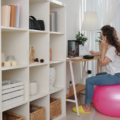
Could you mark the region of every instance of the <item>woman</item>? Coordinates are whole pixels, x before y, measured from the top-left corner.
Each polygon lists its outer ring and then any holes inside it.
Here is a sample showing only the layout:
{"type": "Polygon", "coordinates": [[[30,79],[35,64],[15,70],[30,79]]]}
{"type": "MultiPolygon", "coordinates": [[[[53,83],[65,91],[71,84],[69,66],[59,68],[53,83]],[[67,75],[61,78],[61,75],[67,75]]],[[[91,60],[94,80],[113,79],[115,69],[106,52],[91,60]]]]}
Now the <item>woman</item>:
{"type": "MultiPolygon", "coordinates": [[[[101,55],[101,64],[102,66],[106,66],[107,73],[106,75],[102,75],[91,77],[86,80],[86,94],[85,105],[81,106],[79,106],[79,112],[82,113],[91,113],[91,106],[90,106],[94,91],[94,85],[100,86],[109,85],[115,85],[120,84],[120,54],[120,42],[115,29],[112,27],[108,25],[107,25],[103,27],[102,28],[101,34],[102,38],[102,52],[98,52],[90,51],[92,55],[101,55]],[[106,51],[107,46],[108,46],[108,50],[106,51]]],[[[77,113],[76,108],[76,107],[72,110],[77,113]]]]}

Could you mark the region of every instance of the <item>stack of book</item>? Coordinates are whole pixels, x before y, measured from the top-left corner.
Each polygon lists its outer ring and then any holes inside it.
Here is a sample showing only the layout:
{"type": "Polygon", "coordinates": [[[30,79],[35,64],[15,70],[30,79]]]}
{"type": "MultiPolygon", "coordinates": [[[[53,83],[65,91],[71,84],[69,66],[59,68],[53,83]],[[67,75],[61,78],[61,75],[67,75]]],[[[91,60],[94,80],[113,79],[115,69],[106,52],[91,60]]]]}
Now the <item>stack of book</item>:
{"type": "Polygon", "coordinates": [[[55,12],[51,12],[50,15],[50,31],[57,32],[57,13],[55,12]]]}
{"type": "Polygon", "coordinates": [[[2,6],[1,9],[1,26],[10,27],[14,27],[19,28],[19,24],[20,12],[20,4],[18,3],[15,4],[2,6]]]}

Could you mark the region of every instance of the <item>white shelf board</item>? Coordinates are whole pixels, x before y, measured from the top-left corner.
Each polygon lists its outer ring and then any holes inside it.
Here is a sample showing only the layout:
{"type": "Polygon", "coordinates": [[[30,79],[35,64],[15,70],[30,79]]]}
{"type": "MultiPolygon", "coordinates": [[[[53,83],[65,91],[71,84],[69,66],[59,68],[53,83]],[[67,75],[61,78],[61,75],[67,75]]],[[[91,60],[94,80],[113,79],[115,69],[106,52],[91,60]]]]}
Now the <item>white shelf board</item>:
{"type": "Polygon", "coordinates": [[[40,98],[44,97],[48,95],[48,93],[39,93],[33,96],[30,96],[30,102],[40,98]]]}
{"type": "Polygon", "coordinates": [[[60,91],[64,89],[64,87],[53,87],[56,89],[50,90],[50,94],[52,94],[60,91]]]}
{"type": "Polygon", "coordinates": [[[15,67],[10,66],[12,67],[1,67],[2,71],[6,70],[15,69],[24,68],[29,66],[26,65],[19,65],[15,67]]]}
{"type": "Polygon", "coordinates": [[[24,101],[19,102],[15,104],[2,108],[2,110],[3,112],[8,110],[22,105],[27,103],[29,101],[24,100],[24,101]]]}
{"type": "Polygon", "coordinates": [[[65,33],[58,32],[54,32],[50,31],[50,34],[53,35],[61,35],[65,33]]]}
{"type": "Polygon", "coordinates": [[[46,62],[44,63],[33,63],[29,64],[29,67],[40,66],[49,64],[46,62]]]}
{"type": "Polygon", "coordinates": [[[50,64],[55,64],[60,63],[65,61],[50,61],[50,64]]]}
{"type": "Polygon", "coordinates": [[[21,31],[22,32],[27,31],[27,29],[17,28],[11,27],[7,27],[1,26],[1,31],[4,32],[15,32],[13,31],[17,32],[15,31],[21,31]]]}
{"type": "Polygon", "coordinates": [[[41,33],[46,34],[49,33],[47,31],[35,30],[29,30],[30,33],[40,33],[43,34],[41,33]]]}
{"type": "Polygon", "coordinates": [[[50,7],[53,8],[67,6],[61,2],[57,0],[48,0],[50,3],[50,7]]]}
{"type": "Polygon", "coordinates": [[[50,2],[51,9],[52,8],[55,7],[53,8],[60,7],[67,6],[61,2],[57,0],[30,0],[30,3],[42,2],[46,2],[46,1],[50,2]]]}

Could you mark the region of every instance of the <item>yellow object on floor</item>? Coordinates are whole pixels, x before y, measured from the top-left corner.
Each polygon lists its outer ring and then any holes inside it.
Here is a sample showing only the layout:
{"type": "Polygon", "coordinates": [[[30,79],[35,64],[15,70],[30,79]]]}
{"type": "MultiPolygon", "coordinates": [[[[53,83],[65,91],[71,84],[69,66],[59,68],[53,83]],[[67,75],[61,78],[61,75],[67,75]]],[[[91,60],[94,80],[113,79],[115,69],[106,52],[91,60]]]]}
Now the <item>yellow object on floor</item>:
{"type": "MultiPolygon", "coordinates": [[[[79,106],[78,109],[79,109],[79,113],[91,113],[91,111],[89,112],[85,112],[82,106],[79,106]]],[[[74,111],[72,112],[77,112],[77,110],[75,106],[72,110],[74,111]]]]}

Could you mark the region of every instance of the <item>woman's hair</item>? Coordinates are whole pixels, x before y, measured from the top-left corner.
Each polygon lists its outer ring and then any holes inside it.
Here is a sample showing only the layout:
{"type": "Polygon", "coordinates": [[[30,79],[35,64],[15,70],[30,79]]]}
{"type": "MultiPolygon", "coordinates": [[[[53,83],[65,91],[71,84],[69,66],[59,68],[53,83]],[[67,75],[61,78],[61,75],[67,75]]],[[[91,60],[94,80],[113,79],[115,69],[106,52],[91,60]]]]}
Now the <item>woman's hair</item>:
{"type": "Polygon", "coordinates": [[[119,38],[115,29],[116,28],[109,26],[111,25],[105,25],[107,26],[103,26],[101,29],[103,33],[103,35],[107,37],[108,43],[116,48],[116,54],[120,56],[119,52],[120,54],[120,43],[119,38]]]}

